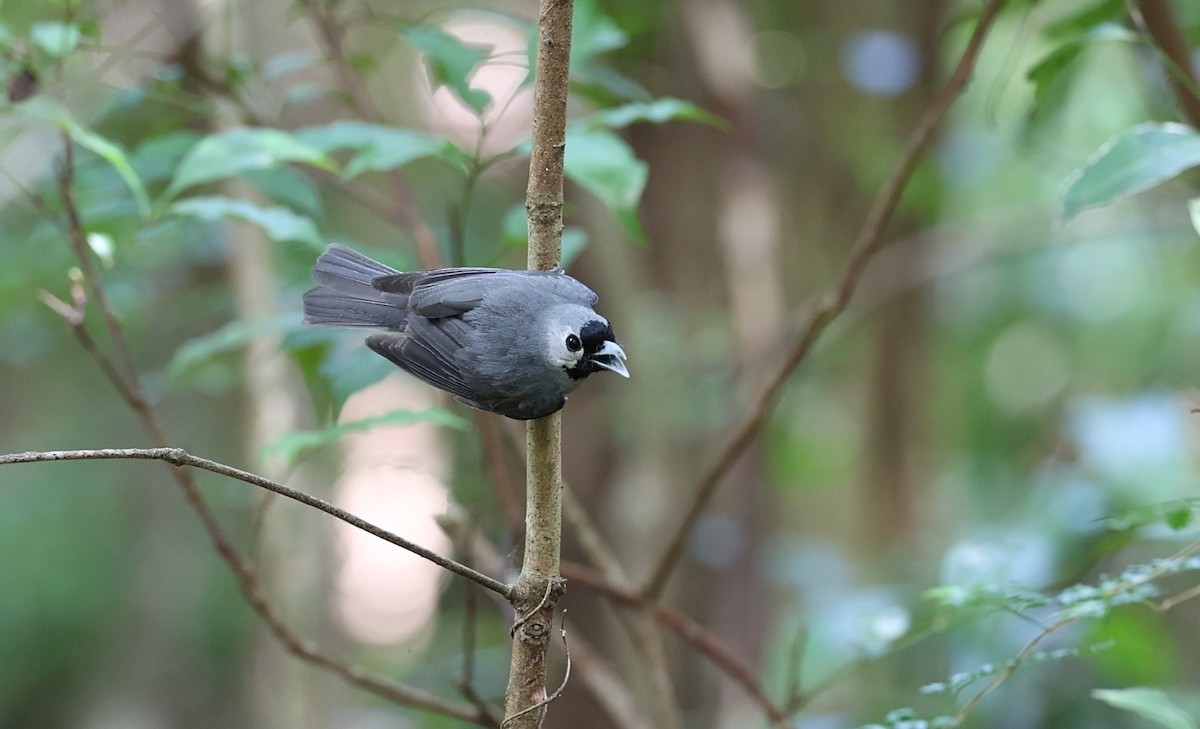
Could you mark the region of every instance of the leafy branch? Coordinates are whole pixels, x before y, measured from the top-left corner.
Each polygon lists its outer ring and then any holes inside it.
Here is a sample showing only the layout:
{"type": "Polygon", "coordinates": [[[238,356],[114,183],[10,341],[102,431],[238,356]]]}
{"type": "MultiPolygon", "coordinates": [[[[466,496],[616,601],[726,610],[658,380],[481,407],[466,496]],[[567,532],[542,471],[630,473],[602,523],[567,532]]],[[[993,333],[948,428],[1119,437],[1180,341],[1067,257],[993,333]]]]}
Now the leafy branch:
{"type": "MultiPolygon", "coordinates": [[[[144,393],[121,322],[110,305],[87,243],[86,228],[74,196],[74,145],[67,132],[62,133],[63,157],[55,175],[66,219],[65,234],[81,271],[73,305],[45,296],[52,309],[63,315],[83,349],[99,366],[127,406],[132,410],[156,448],[142,451],[139,457],[178,462],[191,466],[212,465],[225,475],[245,480],[244,476],[261,480],[257,485],[266,487],[266,479],[198,459],[168,446],[170,439],[144,393]],[[115,355],[106,354],[87,331],[84,313],[89,302],[98,308],[115,355]]],[[[233,573],[245,600],[270,632],[291,655],[337,675],[353,685],[400,704],[414,706],[484,726],[494,726],[489,715],[477,707],[447,701],[424,691],[384,679],[325,654],[310,640],[299,636],[286,624],[264,590],[253,564],[235,548],[201,493],[189,469],[172,468],[171,475],[184,494],[186,501],[195,513],[214,548],[233,573]]],[[[44,454],[20,454],[6,457],[10,463],[64,459],[63,452],[57,452],[55,458],[44,454]]],[[[490,589],[503,585],[479,574],[491,583],[490,589]]],[[[277,491],[295,499],[300,494],[277,491]]],[[[91,457],[114,457],[94,455],[103,451],[92,451],[91,457]]],[[[383,537],[383,529],[375,535],[383,537]]]]}

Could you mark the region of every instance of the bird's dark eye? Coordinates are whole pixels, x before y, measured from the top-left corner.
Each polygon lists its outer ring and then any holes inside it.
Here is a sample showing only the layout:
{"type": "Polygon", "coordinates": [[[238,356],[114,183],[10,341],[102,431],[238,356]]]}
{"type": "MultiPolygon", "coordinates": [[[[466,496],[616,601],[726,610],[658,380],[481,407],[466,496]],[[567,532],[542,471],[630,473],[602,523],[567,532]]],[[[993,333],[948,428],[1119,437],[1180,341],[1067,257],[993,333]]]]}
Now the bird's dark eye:
{"type": "Polygon", "coordinates": [[[571,352],[578,352],[582,347],[582,343],[579,337],[574,334],[569,334],[565,341],[567,349],[571,352]]]}

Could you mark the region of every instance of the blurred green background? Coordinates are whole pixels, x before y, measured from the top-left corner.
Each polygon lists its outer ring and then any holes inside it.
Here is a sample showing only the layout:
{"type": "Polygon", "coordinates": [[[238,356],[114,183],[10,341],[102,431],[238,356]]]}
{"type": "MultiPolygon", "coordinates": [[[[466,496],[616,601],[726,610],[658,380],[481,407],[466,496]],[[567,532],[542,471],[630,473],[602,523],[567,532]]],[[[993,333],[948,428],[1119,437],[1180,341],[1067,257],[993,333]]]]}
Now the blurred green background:
{"type": "MultiPolygon", "coordinates": [[[[1044,628],[1067,620],[964,721],[980,728],[1196,726],[1200,683],[1194,563],[1154,563],[1195,546],[1197,361],[1200,356],[1200,250],[1196,225],[1195,82],[1151,43],[1165,10],[1194,67],[1200,66],[1200,4],[1013,0],[1001,12],[970,82],[912,180],[850,307],[791,378],[767,424],[700,521],[665,599],[708,628],[782,706],[798,683],[794,727],[829,729],[874,723],[917,729],[925,719],[952,717],[1044,628]],[[1104,142],[1144,122],[1161,132],[1123,163],[1102,155],[1104,142]],[[1114,191],[1093,210],[1062,214],[1080,180],[1114,191]],[[1092,690],[1161,689],[1128,711],[1092,690]],[[1168,574],[1134,587],[1146,564],[1168,574]]],[[[454,545],[435,521],[448,514],[487,537],[495,571],[519,565],[520,427],[472,414],[390,369],[351,332],[302,330],[298,312],[316,254],[335,239],[404,269],[438,262],[521,267],[533,2],[255,2],[7,0],[0,8],[0,68],[8,82],[0,134],[0,451],[151,446],[151,440],[41,292],[70,303],[76,272],[59,185],[64,133],[75,144],[72,192],[109,300],[127,334],[142,384],[173,445],[283,481],[474,565],[483,558],[454,545]],[[384,415],[386,425],[350,435],[330,427],[384,415]]],[[[631,379],[592,377],[564,409],[564,475],[634,580],[643,580],[689,503],[706,460],[780,361],[807,311],[837,283],[870,203],[961,52],[981,9],[976,2],[576,0],[564,262],[595,291],[630,357],[631,379]]],[[[287,655],[257,621],[161,463],[108,461],[0,466],[0,727],[452,727],[458,722],[381,701],[287,655]]],[[[504,696],[510,615],[395,548],[336,527],[327,516],[206,473],[202,489],[236,545],[254,558],[274,602],[296,632],[377,673],[455,699],[467,622],[476,625],[475,684],[485,700],[504,696]]],[[[600,594],[574,585],[565,599],[571,632],[630,683],[639,707],[670,700],[688,728],[768,725],[746,693],[686,643],[665,635],[674,695],[665,699],[638,682],[637,636],[600,594]]],[[[576,678],[547,717],[546,727],[613,726],[576,678]]],[[[84,322],[106,352],[113,349],[94,304],[84,322]]],[[[566,558],[587,561],[568,525],[566,558]]]]}

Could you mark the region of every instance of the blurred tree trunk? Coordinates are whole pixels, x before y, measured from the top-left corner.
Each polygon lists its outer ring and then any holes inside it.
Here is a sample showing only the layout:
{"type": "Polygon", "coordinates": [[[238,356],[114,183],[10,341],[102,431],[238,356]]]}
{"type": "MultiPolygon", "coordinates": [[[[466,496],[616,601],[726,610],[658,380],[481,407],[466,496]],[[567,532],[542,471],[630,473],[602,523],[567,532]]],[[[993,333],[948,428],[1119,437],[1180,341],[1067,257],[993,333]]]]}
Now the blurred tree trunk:
{"type": "MultiPolygon", "coordinates": [[[[873,323],[874,351],[868,408],[867,456],[863,497],[865,545],[871,554],[886,555],[893,548],[911,546],[913,531],[918,528],[920,474],[916,473],[914,461],[922,439],[920,405],[927,400],[918,395],[925,385],[923,374],[927,371],[926,298],[922,288],[900,294],[893,302],[883,307],[873,323]]],[[[895,113],[886,115],[892,124],[891,136],[902,140],[913,130],[939,85],[940,75],[939,60],[947,6],[943,1],[920,3],[915,12],[898,13],[893,26],[908,35],[918,52],[921,71],[918,84],[895,100],[895,113]]],[[[900,211],[892,227],[892,240],[917,231],[936,212],[936,199],[920,200],[920,217],[900,211]]],[[[908,270],[883,271],[880,280],[898,282],[913,279],[912,273],[925,265],[925,248],[914,245],[912,257],[902,262],[908,270]]]]}

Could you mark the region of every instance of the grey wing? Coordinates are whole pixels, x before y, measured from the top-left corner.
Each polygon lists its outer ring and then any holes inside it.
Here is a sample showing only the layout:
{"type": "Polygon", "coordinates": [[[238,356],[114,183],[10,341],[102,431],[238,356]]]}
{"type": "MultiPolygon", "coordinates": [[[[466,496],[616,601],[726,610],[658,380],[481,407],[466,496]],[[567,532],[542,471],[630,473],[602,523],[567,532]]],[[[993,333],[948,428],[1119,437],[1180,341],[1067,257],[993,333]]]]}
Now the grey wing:
{"type": "Polygon", "coordinates": [[[443,268],[376,277],[371,284],[377,289],[384,292],[408,295],[418,288],[426,286],[433,286],[458,279],[477,279],[496,274],[511,273],[504,269],[480,268],[443,268]]]}
{"type": "Polygon", "coordinates": [[[406,334],[398,336],[392,335],[374,335],[366,339],[368,347],[396,364],[406,371],[431,385],[451,393],[470,404],[479,407],[485,398],[468,384],[458,364],[457,354],[463,347],[469,334],[469,326],[457,319],[448,320],[444,323],[415,317],[410,319],[406,334]]]}
{"type": "Polygon", "coordinates": [[[502,292],[539,292],[553,295],[588,306],[593,306],[598,298],[595,293],[576,280],[558,271],[551,272],[495,269],[445,269],[429,273],[412,287],[408,305],[412,312],[428,318],[455,317],[476,308],[488,295],[502,292]]]}

